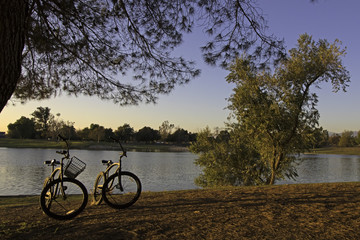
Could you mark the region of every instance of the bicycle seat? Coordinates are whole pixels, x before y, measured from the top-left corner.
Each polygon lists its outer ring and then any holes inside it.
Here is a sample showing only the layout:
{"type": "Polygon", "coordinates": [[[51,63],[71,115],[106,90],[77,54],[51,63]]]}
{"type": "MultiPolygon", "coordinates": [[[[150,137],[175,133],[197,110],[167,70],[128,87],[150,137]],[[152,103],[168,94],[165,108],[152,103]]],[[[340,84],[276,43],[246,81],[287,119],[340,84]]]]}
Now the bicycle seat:
{"type": "Polygon", "coordinates": [[[63,151],[57,151],[55,152],[59,154],[66,155],[68,152],[65,150],[61,150],[63,151]]]}
{"type": "Polygon", "coordinates": [[[54,165],[57,165],[61,163],[55,159],[51,159],[53,160],[48,160],[44,162],[44,164],[56,166],[54,165]]]}
{"type": "Polygon", "coordinates": [[[109,165],[113,164],[113,161],[111,160],[102,160],[103,165],[104,164],[108,164],[109,165]]]}

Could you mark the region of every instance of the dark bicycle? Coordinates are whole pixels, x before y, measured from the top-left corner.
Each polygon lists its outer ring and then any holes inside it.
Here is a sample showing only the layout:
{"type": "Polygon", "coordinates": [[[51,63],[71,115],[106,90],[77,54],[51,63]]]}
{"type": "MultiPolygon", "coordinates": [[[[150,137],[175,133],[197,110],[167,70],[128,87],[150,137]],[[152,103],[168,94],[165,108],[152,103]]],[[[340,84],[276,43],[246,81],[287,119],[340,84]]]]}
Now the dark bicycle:
{"type": "Polygon", "coordinates": [[[93,196],[93,205],[99,205],[103,200],[111,207],[117,209],[121,209],[126,208],[132,205],[137,201],[140,196],[141,192],[141,183],[139,178],[134,174],[130,172],[126,171],[122,171],[122,158],[128,156],[119,139],[111,138],[118,143],[122,151],[119,158],[119,162],[114,162],[111,160],[102,160],[102,163],[106,166],[106,170],[99,173],[97,177],[94,185],[93,196]]]}
{"type": "Polygon", "coordinates": [[[52,173],[44,182],[43,189],[40,196],[40,204],[43,212],[54,219],[63,220],[71,219],[73,218],[83,211],[87,204],[88,198],[88,194],[84,185],[79,181],[75,179],[85,168],[86,164],[74,156],[70,158],[68,141],[60,135],[57,136],[66,143],[66,150],[56,151],[56,153],[63,155],[60,162],[55,159],[43,162],[52,167],[52,173]],[[60,167],[55,168],[58,164],[60,167]]]}

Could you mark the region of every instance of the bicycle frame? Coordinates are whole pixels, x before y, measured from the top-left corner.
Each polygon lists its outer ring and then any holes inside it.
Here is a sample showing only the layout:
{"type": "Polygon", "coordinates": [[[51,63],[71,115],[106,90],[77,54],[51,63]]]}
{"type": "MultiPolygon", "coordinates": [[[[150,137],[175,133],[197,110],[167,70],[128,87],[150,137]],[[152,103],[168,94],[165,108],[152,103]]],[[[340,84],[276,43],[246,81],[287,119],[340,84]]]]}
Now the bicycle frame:
{"type": "Polygon", "coordinates": [[[122,192],[123,190],[123,186],[122,188],[120,173],[121,175],[122,163],[122,159],[123,157],[127,157],[127,153],[125,149],[123,147],[120,141],[120,140],[110,137],[113,140],[118,143],[122,151],[119,158],[119,162],[113,163],[111,160],[107,161],[108,160],[103,160],[103,163],[106,163],[108,167],[107,168],[104,173],[105,173],[105,178],[106,180],[109,176],[109,173],[112,168],[116,166],[117,166],[115,173],[117,173],[119,175],[118,180],[118,186],[122,192]]]}
{"type": "MultiPolygon", "coordinates": [[[[63,183],[62,179],[64,178],[64,172],[63,168],[64,168],[63,163],[64,159],[69,159],[70,154],[69,153],[69,145],[66,139],[64,138],[59,134],[58,137],[63,140],[66,144],[66,150],[58,151],[55,152],[62,155],[64,155],[63,156],[59,162],[54,159],[49,161],[45,161],[44,163],[51,166],[52,168],[52,172],[49,178],[50,180],[50,182],[56,180],[54,179],[61,179],[60,185],[60,189],[64,198],[66,197],[65,194],[63,187],[63,183]],[[59,173],[59,174],[57,178],[55,178],[55,176],[57,173],[58,171],[59,173]],[[54,167],[58,164],[60,164],[60,166],[56,168],[54,167]]],[[[58,189],[55,189],[56,190],[52,192],[55,193],[56,193],[58,189]]]]}
{"type": "Polygon", "coordinates": [[[121,181],[121,175],[122,159],[123,157],[127,157],[127,153],[123,147],[120,141],[120,140],[113,138],[111,138],[115,141],[119,143],[117,144],[119,144],[122,151],[122,154],[120,154],[119,161],[119,166],[117,170],[118,178],[118,186],[121,191],[124,191],[121,181]]]}

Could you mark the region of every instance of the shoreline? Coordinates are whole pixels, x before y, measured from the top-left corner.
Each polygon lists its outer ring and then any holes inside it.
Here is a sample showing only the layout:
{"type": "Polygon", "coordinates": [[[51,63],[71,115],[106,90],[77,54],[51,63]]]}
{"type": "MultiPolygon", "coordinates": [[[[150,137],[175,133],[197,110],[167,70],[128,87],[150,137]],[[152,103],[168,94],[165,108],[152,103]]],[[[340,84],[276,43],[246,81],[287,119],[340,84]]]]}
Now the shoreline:
{"type": "MultiPolygon", "coordinates": [[[[62,142],[54,141],[30,139],[14,139],[0,138],[0,148],[29,148],[52,149],[60,149],[64,147],[64,145],[62,142]]],[[[160,143],[139,143],[131,142],[129,143],[123,143],[124,148],[128,151],[151,152],[189,152],[187,144],[160,143]]],[[[91,150],[98,150],[119,151],[120,149],[118,145],[111,142],[105,142],[83,141],[70,141],[70,149],[91,150]]]]}
{"type": "MultiPolygon", "coordinates": [[[[163,143],[144,143],[131,142],[127,143],[123,143],[124,147],[127,151],[150,152],[189,152],[188,145],[189,147],[189,143],[185,144],[163,143]]],[[[0,138],[0,148],[4,147],[7,148],[33,148],[56,149],[60,149],[64,146],[61,142],[44,140],[28,139],[16,139],[0,138]]],[[[120,149],[117,145],[111,142],[99,142],[99,143],[92,141],[70,141],[70,149],[93,150],[98,150],[119,151],[120,149]]],[[[355,147],[328,147],[313,149],[307,152],[302,153],[304,154],[320,154],[343,155],[356,155],[360,156],[360,145],[355,147]]]]}

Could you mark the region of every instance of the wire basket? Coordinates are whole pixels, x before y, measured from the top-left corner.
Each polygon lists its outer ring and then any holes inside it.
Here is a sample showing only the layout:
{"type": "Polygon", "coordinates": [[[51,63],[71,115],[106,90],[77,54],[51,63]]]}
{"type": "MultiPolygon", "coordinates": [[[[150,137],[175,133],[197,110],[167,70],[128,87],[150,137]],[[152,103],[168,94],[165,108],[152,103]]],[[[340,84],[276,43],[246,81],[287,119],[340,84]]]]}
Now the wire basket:
{"type": "Polygon", "coordinates": [[[85,169],[86,165],[85,163],[76,157],[74,156],[68,161],[65,167],[65,169],[64,173],[67,177],[71,178],[75,178],[85,169]]]}

